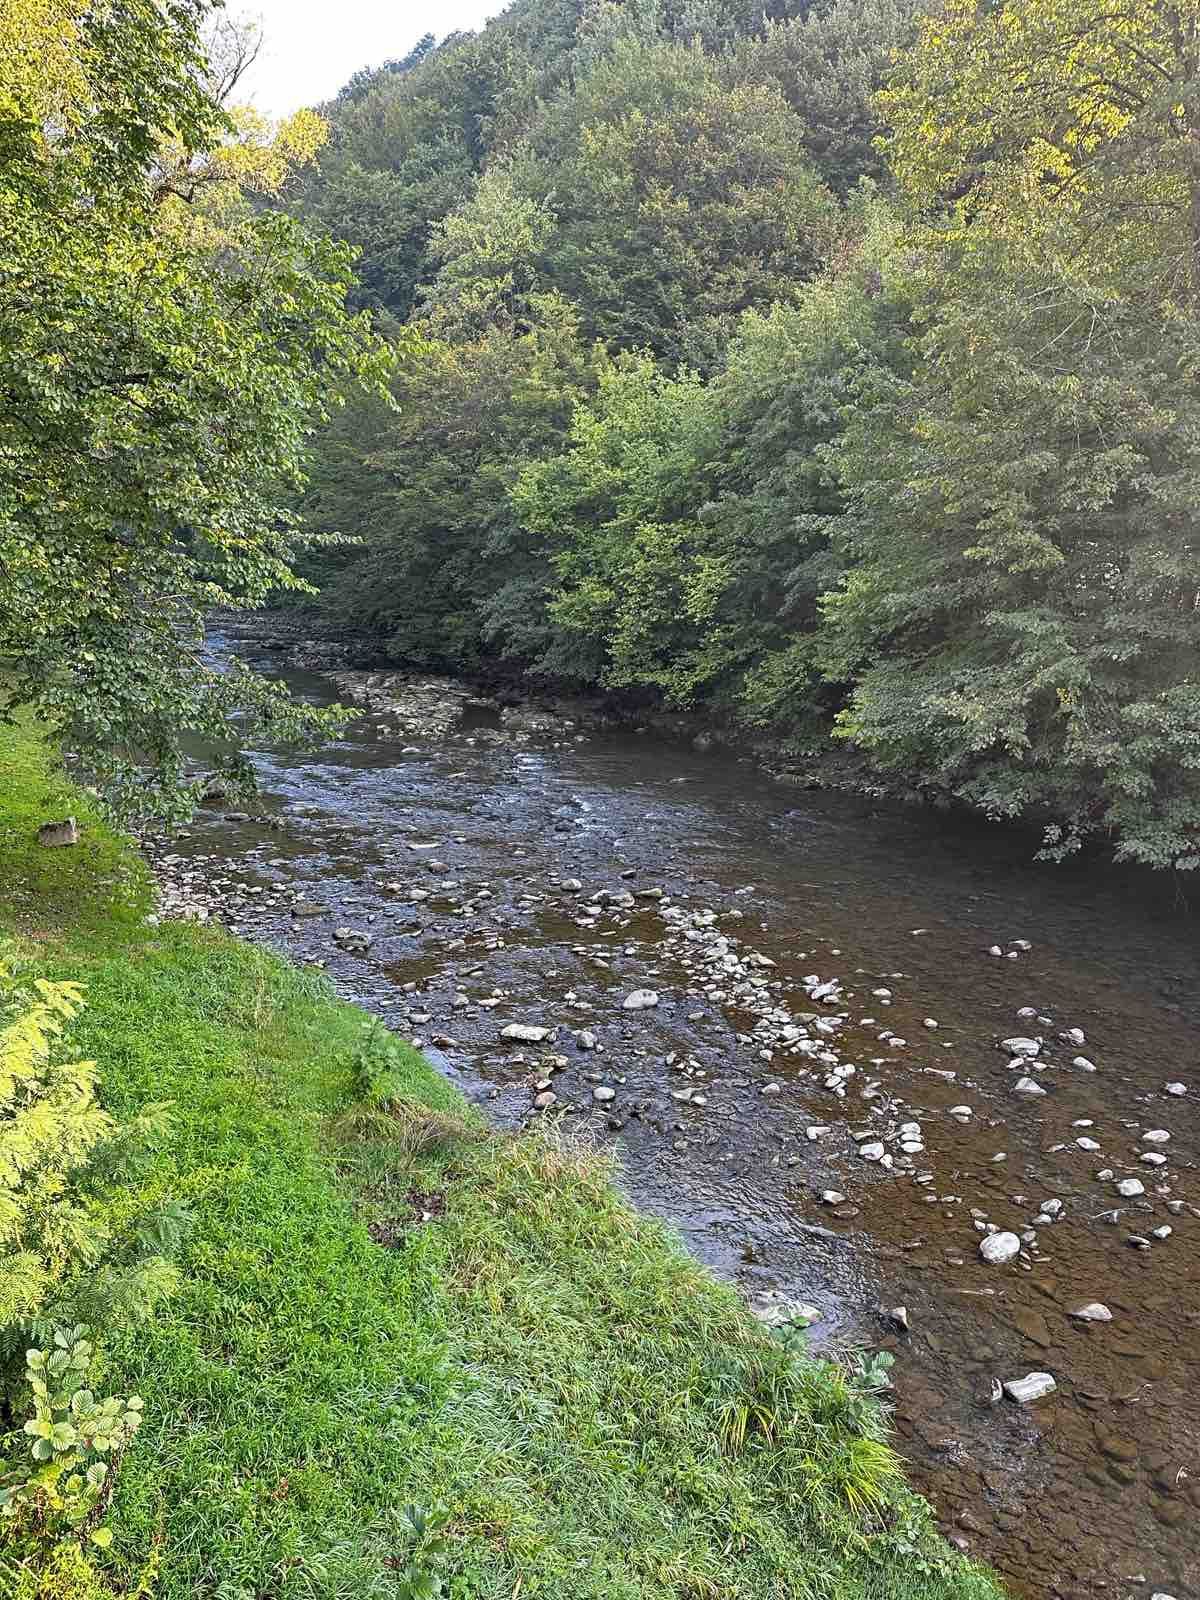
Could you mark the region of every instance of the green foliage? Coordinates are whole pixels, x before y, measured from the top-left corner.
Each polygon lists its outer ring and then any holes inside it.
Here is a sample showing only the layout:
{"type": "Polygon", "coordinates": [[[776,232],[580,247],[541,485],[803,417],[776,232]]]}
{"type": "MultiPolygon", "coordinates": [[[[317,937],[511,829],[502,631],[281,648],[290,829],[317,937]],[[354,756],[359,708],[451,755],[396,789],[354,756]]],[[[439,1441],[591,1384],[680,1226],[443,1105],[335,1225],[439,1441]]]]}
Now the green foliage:
{"type": "Polygon", "coordinates": [[[0,1031],[0,1268],[0,1356],[9,1357],[22,1336],[75,1312],[136,1320],[147,1315],[174,1285],[176,1276],[158,1247],[174,1244],[183,1224],[178,1212],[156,1218],[127,1218],[122,1229],[95,1204],[95,1184],[140,1142],[164,1136],[170,1124],[166,1106],[152,1103],[123,1126],[96,1102],[97,1072],[95,1061],[71,1059],[63,1047],[65,1032],[81,1012],[82,992],[78,984],[37,979],[29,993],[19,990],[9,1005],[9,1019],[0,1031]]]}
{"type": "MultiPolygon", "coordinates": [[[[7,664],[1,706],[32,705],[100,777],[106,802],[117,812],[185,811],[196,795],[182,780],[185,733],[228,742],[230,771],[243,779],[249,769],[236,756],[249,739],[314,737],[337,725],[247,672],[217,672],[199,653],[203,616],[212,605],[257,606],[272,590],[296,586],[288,564],[297,535],[288,502],[301,476],[306,439],[350,384],[379,381],[387,363],[367,324],[345,314],[350,253],[242,197],[239,174],[269,187],[284,155],[244,141],[209,91],[197,32],[209,4],[93,6],[63,0],[56,37],[65,65],[36,51],[38,10],[16,14],[16,51],[0,60],[0,128],[5,176],[0,192],[0,660],[7,664]]],[[[315,131],[301,118],[300,145],[315,131]]]]}
{"type": "Polygon", "coordinates": [[[543,264],[551,283],[581,309],[587,331],[619,349],[646,347],[675,359],[688,355],[690,342],[718,339],[730,319],[744,309],[789,297],[831,248],[837,227],[834,200],[798,152],[803,128],[774,83],[725,85],[715,63],[699,46],[619,37],[569,93],[545,107],[511,162],[516,185],[552,210],[558,225],[543,264]]]}
{"type": "Polygon", "coordinates": [[[886,124],[875,97],[889,76],[895,54],[906,50],[916,38],[918,16],[924,8],[917,0],[833,0],[832,4],[806,9],[790,20],[768,24],[761,36],[741,41],[733,59],[736,75],[776,82],[801,124],[804,150],[826,184],[839,196],[848,196],[862,177],[885,183],[888,177],[887,160],[877,144],[886,124]]]}
{"type": "Polygon", "coordinates": [[[427,1510],[409,1504],[404,1509],[403,1516],[408,1547],[407,1559],[397,1570],[396,1577],[398,1600],[438,1600],[448,1592],[442,1574],[452,1546],[444,1534],[451,1517],[446,1506],[436,1506],[427,1510]]]}
{"type": "Polygon", "coordinates": [[[51,1349],[31,1349],[26,1352],[26,1379],[34,1411],[22,1427],[31,1462],[6,1469],[0,1461],[0,1526],[9,1549],[26,1545],[33,1554],[48,1553],[64,1535],[84,1536],[99,1550],[111,1547],[113,1532],[99,1520],[112,1491],[112,1479],[116,1463],[142,1423],[143,1402],[140,1396],[99,1398],[86,1385],[94,1365],[94,1348],[86,1339],[87,1327],[56,1328],[51,1349]]]}

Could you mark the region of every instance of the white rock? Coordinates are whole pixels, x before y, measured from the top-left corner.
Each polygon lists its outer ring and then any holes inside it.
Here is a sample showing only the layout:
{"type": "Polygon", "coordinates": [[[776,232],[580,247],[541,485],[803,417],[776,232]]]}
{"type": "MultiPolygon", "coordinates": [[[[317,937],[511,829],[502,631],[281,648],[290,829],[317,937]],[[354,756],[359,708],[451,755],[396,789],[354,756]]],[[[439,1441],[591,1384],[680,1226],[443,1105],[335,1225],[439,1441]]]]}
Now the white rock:
{"type": "Polygon", "coordinates": [[[1112,1312],[1107,1306],[1100,1302],[1091,1302],[1074,1309],[1069,1314],[1073,1319],[1088,1322],[1109,1322],[1113,1320],[1112,1312]]]}
{"type": "Polygon", "coordinates": [[[845,1202],[846,1196],[842,1193],[835,1190],[829,1189],[822,1192],[820,1197],[823,1202],[830,1205],[838,1205],[845,1202]]]}
{"type": "Polygon", "coordinates": [[[1165,1093],[1175,1097],[1183,1097],[1189,1092],[1186,1084],[1174,1080],[1173,1082],[1168,1082],[1165,1086],[1165,1093]]]}
{"type": "Polygon", "coordinates": [[[1161,1166],[1166,1164],[1166,1157],[1157,1152],[1145,1152],[1139,1158],[1141,1163],[1153,1166],[1161,1166]]]}
{"type": "Polygon", "coordinates": [[[874,1162],[880,1161],[885,1156],[885,1147],[881,1142],[872,1141],[859,1146],[858,1152],[861,1158],[874,1162]]]}
{"type": "Polygon", "coordinates": [[[937,1020],[931,1017],[926,1017],[923,1022],[924,1027],[931,1030],[935,1030],[940,1026],[937,1020]]]}
{"type": "Polygon", "coordinates": [[[1145,1132],[1140,1136],[1143,1142],[1158,1144],[1163,1144],[1169,1142],[1171,1136],[1168,1131],[1161,1129],[1152,1129],[1145,1132]]]}
{"type": "Polygon", "coordinates": [[[1017,1235],[1011,1232],[1004,1231],[988,1235],[982,1239],[979,1248],[979,1254],[987,1263],[995,1265],[1004,1264],[1014,1259],[1020,1253],[1020,1241],[1017,1235]]]}
{"type": "Polygon", "coordinates": [[[1093,1139],[1085,1136],[1077,1138],[1075,1142],[1078,1147],[1083,1150],[1092,1152],[1099,1151],[1101,1147],[1099,1143],[1093,1139]]]}
{"type": "Polygon", "coordinates": [[[991,957],[1002,958],[1004,953],[998,945],[992,945],[987,952],[991,957]]]}
{"type": "Polygon", "coordinates": [[[1152,1236],[1159,1239],[1166,1239],[1172,1235],[1173,1230],[1170,1226],[1164,1224],[1152,1230],[1152,1236]]]}
{"type": "Polygon", "coordinates": [[[958,1105],[950,1108],[948,1114],[955,1117],[964,1119],[973,1116],[973,1109],[967,1105],[958,1105]]]}
{"type": "Polygon", "coordinates": [[[1014,1092],[1024,1095],[1033,1097],[1046,1095],[1048,1091],[1030,1077],[1024,1075],[1014,1084],[1014,1092]]]}
{"type": "Polygon", "coordinates": [[[527,1043],[540,1043],[546,1040],[550,1035],[552,1030],[547,1027],[514,1023],[507,1025],[502,1031],[500,1038],[527,1043]]]}
{"type": "Polygon", "coordinates": [[[1031,1403],[1054,1392],[1057,1386],[1055,1380],[1050,1374],[1042,1372],[1033,1372],[1020,1379],[1006,1381],[1003,1385],[1004,1391],[1012,1401],[1023,1404],[1031,1403]]]}
{"type": "Polygon", "coordinates": [[[1011,1055],[1032,1059],[1039,1054],[1042,1040],[1023,1036],[1017,1036],[1001,1041],[1000,1048],[1005,1050],[1011,1055]]]}
{"type": "Polygon", "coordinates": [[[593,1099],[598,1103],[609,1103],[615,1100],[616,1096],[616,1092],[612,1087],[600,1085],[593,1089],[593,1099]]]}
{"type": "Polygon", "coordinates": [[[1081,1070],[1093,1073],[1097,1071],[1096,1065],[1088,1058],[1081,1055],[1074,1058],[1072,1064],[1081,1070]]]}
{"type": "Polygon", "coordinates": [[[657,992],[647,989],[635,989],[622,1000],[623,1010],[636,1011],[656,1007],[659,1003],[659,996],[657,992]]]}
{"type": "Polygon", "coordinates": [[[1082,1046],[1086,1041],[1086,1036],[1083,1030],[1077,1027],[1073,1027],[1064,1031],[1061,1037],[1066,1041],[1077,1046],[1082,1046]]]}
{"type": "Polygon", "coordinates": [[[1118,1194],[1126,1198],[1133,1198],[1144,1195],[1145,1189],[1141,1181],[1135,1178],[1128,1178],[1119,1181],[1116,1186],[1118,1194]]]}

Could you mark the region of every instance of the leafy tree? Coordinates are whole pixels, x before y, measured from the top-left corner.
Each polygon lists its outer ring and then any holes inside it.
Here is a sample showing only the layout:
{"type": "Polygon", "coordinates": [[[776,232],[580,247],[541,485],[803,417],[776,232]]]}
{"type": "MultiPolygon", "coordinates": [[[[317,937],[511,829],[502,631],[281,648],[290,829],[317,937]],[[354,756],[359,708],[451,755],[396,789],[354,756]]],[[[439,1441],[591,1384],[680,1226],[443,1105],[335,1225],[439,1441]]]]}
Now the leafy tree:
{"type": "Polygon", "coordinates": [[[1187,294],[1194,302],[1200,285],[1200,11],[1195,0],[1004,0],[995,6],[974,0],[953,0],[922,20],[917,48],[905,54],[881,103],[892,127],[888,148],[899,176],[940,237],[952,241],[979,230],[1024,254],[1067,264],[1118,290],[1135,277],[1141,293],[1187,294]]]}
{"type": "Polygon", "coordinates": [[[1047,821],[1046,852],[1057,856],[1097,831],[1115,838],[1117,857],[1179,867],[1200,866],[1200,633],[1194,523],[1200,444],[1195,378],[1200,347],[1195,319],[1121,298],[1063,269],[1023,265],[977,252],[931,310],[915,344],[916,371],[875,370],[852,414],[836,461],[853,509],[839,524],[849,575],[828,604],[825,662],[833,676],[857,680],[840,728],[885,764],[999,817],[1034,816],[1047,821]]]}
{"type": "Polygon", "coordinates": [[[551,209],[559,225],[542,263],[549,281],[584,312],[586,329],[613,348],[645,347],[678,360],[687,351],[686,327],[722,327],[741,310],[789,296],[813,272],[837,235],[836,208],[832,197],[797,151],[803,130],[775,85],[724,85],[702,48],[620,37],[571,93],[548,107],[510,163],[516,187],[551,209]]]}
{"type": "Polygon", "coordinates": [[[553,295],[531,295],[514,308],[504,287],[497,292],[511,309],[474,327],[477,302],[462,308],[448,284],[431,309],[430,337],[418,356],[401,362],[393,384],[394,407],[367,402],[342,414],[322,441],[305,507],[307,525],[361,539],[361,544],[326,561],[321,579],[325,612],[356,631],[368,630],[391,658],[424,667],[479,669],[492,643],[529,658],[544,639],[543,601],[550,574],[545,554],[517,528],[506,494],[525,461],[557,447],[565,433],[573,403],[589,381],[589,358],[571,309],[553,295]],[[460,308],[466,321],[452,324],[460,308]]]}
{"type": "Polygon", "coordinates": [[[286,502],[300,478],[306,439],[348,382],[380,377],[383,360],[365,325],[346,316],[349,255],[242,197],[278,188],[291,161],[311,151],[320,129],[306,114],[272,138],[252,119],[230,119],[209,91],[198,29],[210,10],[205,0],[130,0],[118,6],[34,1],[6,17],[12,48],[0,60],[0,434],[0,646],[7,706],[31,704],[100,777],[109,803],[119,810],[186,808],[181,739],[187,732],[230,741],[230,771],[245,773],[237,752],[247,740],[318,733],[329,721],[293,705],[279,688],[242,671],[218,672],[198,654],[204,612],[214,605],[258,605],[274,589],[295,586],[288,560],[297,535],[286,502]]]}
{"type": "Polygon", "coordinates": [[[921,0],[835,0],[830,4],[785,21],[768,23],[761,36],[741,40],[726,71],[736,81],[775,82],[802,124],[802,147],[825,183],[844,198],[864,175],[881,184],[891,183],[887,162],[877,143],[886,125],[876,97],[888,77],[895,54],[906,49],[915,39],[921,0]]]}
{"type": "Polygon", "coordinates": [[[696,620],[706,613],[709,593],[719,574],[707,560],[705,531],[693,509],[704,500],[706,463],[716,425],[709,393],[694,374],[668,378],[644,355],[626,354],[601,371],[596,399],[577,408],[564,452],[525,468],[511,495],[523,526],[546,541],[559,581],[550,616],[567,638],[540,664],[613,687],[654,685],[685,701],[710,670],[696,620]]]}

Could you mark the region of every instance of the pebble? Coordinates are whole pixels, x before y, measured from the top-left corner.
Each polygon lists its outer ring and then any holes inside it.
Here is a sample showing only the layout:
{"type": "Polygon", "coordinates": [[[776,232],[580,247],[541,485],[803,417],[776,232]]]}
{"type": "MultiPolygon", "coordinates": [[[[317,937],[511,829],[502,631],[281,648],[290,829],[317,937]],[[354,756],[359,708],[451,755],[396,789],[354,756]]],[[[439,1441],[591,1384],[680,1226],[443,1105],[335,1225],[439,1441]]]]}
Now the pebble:
{"type": "Polygon", "coordinates": [[[502,1031],[501,1035],[502,1039],[527,1043],[542,1043],[550,1037],[552,1030],[548,1027],[514,1023],[506,1026],[502,1031]]]}
{"type": "Polygon", "coordinates": [[[1054,1392],[1057,1387],[1054,1377],[1046,1372],[1031,1372],[1024,1377],[1004,1382],[1003,1389],[1010,1399],[1021,1404],[1031,1403],[1054,1392]]]}
{"type": "Polygon", "coordinates": [[[860,1145],[858,1153],[862,1159],[873,1162],[879,1161],[885,1156],[885,1147],[881,1142],[873,1141],[860,1145]]]}
{"type": "Polygon", "coordinates": [[[1090,1302],[1073,1310],[1068,1314],[1075,1320],[1090,1322],[1109,1322],[1113,1320],[1112,1312],[1107,1306],[1100,1302],[1090,1302]]]}
{"type": "Polygon", "coordinates": [[[593,1089],[593,1099],[598,1103],[605,1104],[614,1101],[616,1097],[616,1091],[612,1087],[601,1085],[593,1089]]]}
{"type": "Polygon", "coordinates": [[[820,1197],[823,1203],[830,1205],[838,1205],[843,1204],[846,1200],[846,1196],[841,1192],[831,1189],[827,1189],[821,1193],[820,1197]]]}
{"type": "Polygon", "coordinates": [[[1171,1136],[1168,1131],[1161,1129],[1153,1129],[1145,1131],[1141,1136],[1142,1141],[1157,1144],[1169,1142],[1171,1136]]]}
{"type": "Polygon", "coordinates": [[[1172,1081],[1165,1085],[1165,1093],[1174,1097],[1184,1097],[1188,1092],[1187,1084],[1177,1081],[1172,1081]]]}
{"type": "Polygon", "coordinates": [[[624,1010],[631,1011],[637,1011],[656,1007],[659,1003],[659,996],[657,992],[649,989],[635,989],[628,994],[621,1003],[624,1010]]]}
{"type": "Polygon", "coordinates": [[[1028,1076],[1023,1076],[1016,1081],[1012,1092],[1032,1097],[1045,1096],[1048,1092],[1044,1087],[1028,1076]]]}
{"type": "Polygon", "coordinates": [[[1017,1235],[1006,1230],[985,1236],[979,1244],[979,1254],[985,1262],[995,1265],[1004,1264],[1018,1256],[1021,1246],[1017,1235]]]}
{"type": "Polygon", "coordinates": [[[1118,1194],[1125,1198],[1135,1198],[1145,1194],[1144,1184],[1136,1178],[1128,1178],[1119,1181],[1116,1186],[1118,1194]]]}
{"type": "Polygon", "coordinates": [[[1039,1039],[1022,1036],[1017,1036],[1000,1041],[999,1047],[1004,1050],[1011,1056],[1017,1056],[1029,1059],[1036,1057],[1040,1053],[1042,1041],[1039,1039]]]}

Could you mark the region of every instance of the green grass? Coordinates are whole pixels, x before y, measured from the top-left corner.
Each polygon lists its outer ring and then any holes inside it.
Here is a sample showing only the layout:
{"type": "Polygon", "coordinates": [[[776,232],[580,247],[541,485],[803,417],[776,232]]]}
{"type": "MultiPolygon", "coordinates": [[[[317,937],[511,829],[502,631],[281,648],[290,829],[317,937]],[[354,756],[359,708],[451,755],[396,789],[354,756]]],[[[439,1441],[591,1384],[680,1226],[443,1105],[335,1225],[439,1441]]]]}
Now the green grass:
{"type": "MultiPolygon", "coordinates": [[[[547,1141],[491,1137],[420,1057],[400,1046],[392,1054],[388,1110],[363,1105],[357,1066],[365,1017],[333,998],[325,982],[209,928],[144,925],[147,885],[140,867],[51,768],[32,734],[0,732],[0,927],[44,976],[80,978],[89,1001],[75,1038],[101,1064],[105,1103],[124,1116],[153,1099],[175,1102],[175,1130],[112,1205],[182,1199],[194,1216],[179,1290],[147,1328],[108,1337],[106,1387],[143,1393],[148,1419],[122,1466],[104,1575],[115,1593],[129,1593],[153,1553],[162,1600],[371,1600],[396,1595],[405,1502],[448,1507],[448,1594],[486,1600],[998,1600],[994,1580],[950,1553],[931,1531],[926,1507],[906,1490],[875,1413],[831,1366],[787,1355],[751,1323],[732,1294],[695,1266],[663,1228],[633,1215],[611,1187],[603,1159],[547,1141]],[[37,823],[72,810],[82,819],[84,844],[46,851],[32,841],[37,823]]],[[[73,1600],[77,1590],[60,1579],[29,1589],[33,1600],[73,1600]]]]}

